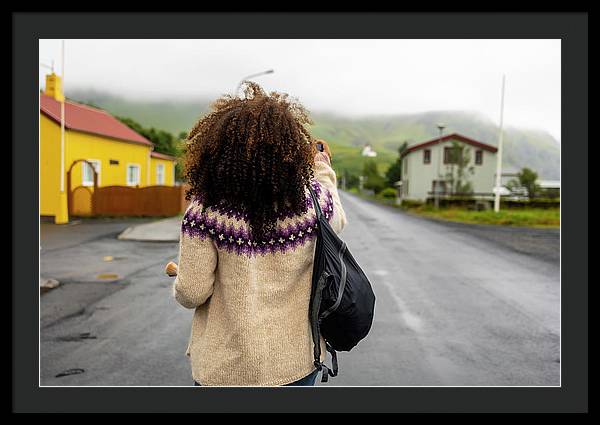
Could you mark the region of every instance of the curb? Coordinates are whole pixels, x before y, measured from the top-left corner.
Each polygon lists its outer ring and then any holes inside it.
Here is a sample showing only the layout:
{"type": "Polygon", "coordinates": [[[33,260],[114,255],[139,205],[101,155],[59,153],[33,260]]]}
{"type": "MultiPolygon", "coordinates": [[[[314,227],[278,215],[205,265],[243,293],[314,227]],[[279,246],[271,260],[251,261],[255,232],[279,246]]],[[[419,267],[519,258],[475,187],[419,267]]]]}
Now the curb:
{"type": "Polygon", "coordinates": [[[170,224],[165,227],[165,222],[172,221],[172,218],[168,218],[153,222],[136,225],[128,227],[117,236],[117,240],[145,242],[163,242],[178,243],[180,238],[179,229],[180,223],[176,221],[177,225],[173,227],[177,231],[171,231],[170,224]]]}
{"type": "Polygon", "coordinates": [[[127,235],[134,230],[134,226],[126,229],[120,234],[117,237],[118,240],[127,241],[141,242],[174,243],[179,242],[179,238],[175,239],[176,238],[150,238],[130,237],[127,235]]]}

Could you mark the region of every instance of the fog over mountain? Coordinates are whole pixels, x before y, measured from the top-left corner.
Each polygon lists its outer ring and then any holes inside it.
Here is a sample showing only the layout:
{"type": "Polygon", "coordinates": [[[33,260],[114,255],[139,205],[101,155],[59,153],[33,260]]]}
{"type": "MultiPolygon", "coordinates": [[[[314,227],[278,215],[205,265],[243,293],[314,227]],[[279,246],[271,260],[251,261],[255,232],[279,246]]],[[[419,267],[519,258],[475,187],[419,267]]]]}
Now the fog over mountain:
{"type": "MultiPolygon", "coordinates": [[[[356,155],[360,155],[360,149],[368,142],[379,154],[379,160],[388,164],[396,158],[398,148],[405,140],[410,144],[438,137],[437,123],[443,122],[446,126],[445,133],[457,132],[491,145],[496,145],[498,137],[498,126],[493,120],[478,112],[466,111],[435,111],[407,114],[359,116],[350,116],[321,111],[312,111],[311,115],[314,121],[314,125],[311,130],[316,137],[322,138],[343,149],[346,156],[353,152],[352,148],[356,148],[356,155]]],[[[115,115],[126,116],[134,119],[145,126],[159,128],[177,134],[183,131],[188,131],[200,116],[207,112],[212,99],[207,98],[167,100],[133,100],[99,91],[78,89],[67,91],[67,96],[74,100],[92,104],[104,109],[115,115]]],[[[504,139],[504,172],[515,171],[525,166],[532,168],[544,179],[560,179],[560,143],[547,132],[533,129],[506,127],[504,139]]]]}
{"type": "MultiPolygon", "coordinates": [[[[188,103],[198,99],[212,99],[224,93],[232,93],[243,79],[251,78],[266,90],[289,93],[313,111],[332,111],[360,120],[364,115],[383,114],[403,115],[431,111],[476,111],[499,123],[502,77],[506,77],[504,123],[509,126],[543,129],[561,141],[561,39],[263,39],[68,39],[64,41],[65,90],[90,88],[145,102],[177,100],[188,103]]],[[[42,89],[49,66],[62,76],[62,41],[58,39],[40,39],[39,44],[39,84],[42,89]]]]}

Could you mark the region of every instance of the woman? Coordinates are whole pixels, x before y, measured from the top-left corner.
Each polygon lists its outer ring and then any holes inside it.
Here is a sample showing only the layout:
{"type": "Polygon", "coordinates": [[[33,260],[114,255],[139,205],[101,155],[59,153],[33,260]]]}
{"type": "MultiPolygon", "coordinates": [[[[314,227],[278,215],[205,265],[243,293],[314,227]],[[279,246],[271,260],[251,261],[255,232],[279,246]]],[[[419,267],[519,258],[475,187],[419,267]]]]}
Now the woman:
{"type": "MultiPolygon", "coordinates": [[[[330,150],[323,141],[324,152],[317,151],[316,142],[305,127],[310,121],[306,110],[286,95],[273,92],[267,95],[256,83],[246,82],[245,98],[225,96],[215,102],[210,113],[200,119],[189,134],[186,157],[186,176],[190,186],[186,196],[191,202],[182,220],[178,272],[173,288],[175,298],[182,306],[195,310],[187,352],[190,357],[193,378],[198,386],[254,386],[313,385],[317,372],[313,363],[313,344],[308,314],[315,243],[315,214],[307,187],[311,184],[318,196],[321,208],[337,233],[347,224],[336,187],[336,176],[330,165],[330,150]]],[[[321,339],[322,353],[327,353],[321,339]]]]}

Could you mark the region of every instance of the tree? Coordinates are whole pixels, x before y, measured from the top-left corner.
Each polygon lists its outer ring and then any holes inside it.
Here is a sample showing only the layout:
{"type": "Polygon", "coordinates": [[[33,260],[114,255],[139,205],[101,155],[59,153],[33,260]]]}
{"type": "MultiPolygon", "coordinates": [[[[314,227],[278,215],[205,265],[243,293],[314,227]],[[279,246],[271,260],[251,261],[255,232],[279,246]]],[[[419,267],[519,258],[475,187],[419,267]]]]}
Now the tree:
{"type": "Polygon", "coordinates": [[[341,170],[341,175],[338,180],[340,180],[344,181],[346,189],[355,188],[359,187],[359,178],[357,174],[353,173],[349,170],[345,168],[341,170]]]}
{"type": "Polygon", "coordinates": [[[154,151],[176,157],[178,159],[175,166],[175,174],[176,180],[182,180],[182,166],[179,159],[184,151],[185,145],[183,141],[187,136],[187,133],[181,132],[176,139],[171,133],[163,130],[153,128],[146,128],[136,121],[127,117],[117,117],[119,120],[129,127],[149,140],[154,144],[154,151]]]}
{"type": "Polygon", "coordinates": [[[515,187],[517,184],[521,187],[526,188],[529,199],[536,197],[539,193],[541,188],[537,183],[538,175],[536,172],[526,167],[524,167],[517,175],[517,181],[513,180],[509,183],[511,187],[515,187]]]}
{"type": "Polygon", "coordinates": [[[183,174],[184,172],[184,158],[186,153],[187,147],[186,141],[187,139],[187,132],[180,132],[178,136],[176,141],[177,155],[177,161],[175,167],[176,179],[181,182],[184,178],[183,174]]]}
{"type": "Polygon", "coordinates": [[[175,156],[179,153],[177,147],[177,142],[174,136],[170,133],[163,130],[153,128],[146,128],[131,118],[123,117],[116,117],[122,122],[132,129],[152,142],[155,146],[155,151],[169,155],[175,156]]]}
{"type": "Polygon", "coordinates": [[[474,166],[469,166],[471,158],[471,150],[465,144],[453,140],[449,152],[448,164],[446,177],[450,184],[451,193],[465,194],[473,192],[472,183],[468,179],[468,175],[474,175],[474,166]]]}
{"type": "Polygon", "coordinates": [[[394,187],[395,183],[402,179],[402,158],[404,153],[408,147],[408,143],[404,142],[398,149],[398,153],[399,155],[395,162],[388,168],[385,175],[387,186],[394,187]]]}
{"type": "Polygon", "coordinates": [[[386,182],[385,180],[379,173],[377,169],[377,163],[373,160],[365,160],[363,167],[363,176],[365,177],[364,188],[373,190],[375,194],[377,194],[386,187],[386,182]]]}

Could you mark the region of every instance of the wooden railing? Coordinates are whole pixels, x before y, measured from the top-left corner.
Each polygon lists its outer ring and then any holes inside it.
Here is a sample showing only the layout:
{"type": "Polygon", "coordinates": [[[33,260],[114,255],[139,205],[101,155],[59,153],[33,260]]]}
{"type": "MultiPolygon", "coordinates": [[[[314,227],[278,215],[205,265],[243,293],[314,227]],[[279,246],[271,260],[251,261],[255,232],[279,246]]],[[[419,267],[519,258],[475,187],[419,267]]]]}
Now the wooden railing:
{"type": "Polygon", "coordinates": [[[95,216],[173,216],[179,214],[184,211],[187,205],[184,201],[184,186],[151,186],[139,188],[137,187],[117,186],[97,187],[93,195],[93,210],[95,216]]]}

